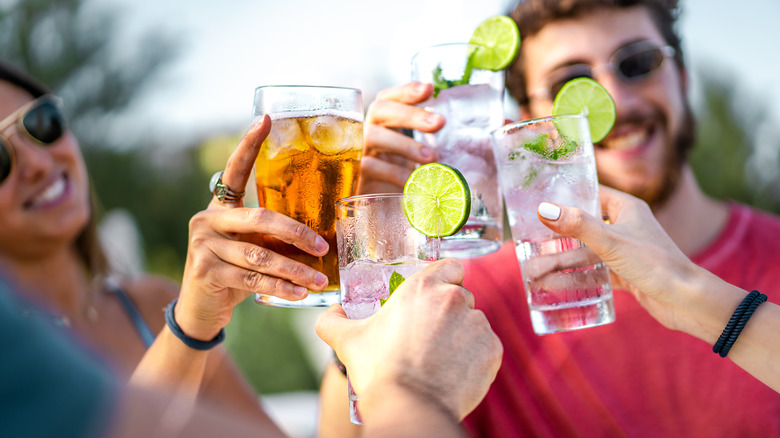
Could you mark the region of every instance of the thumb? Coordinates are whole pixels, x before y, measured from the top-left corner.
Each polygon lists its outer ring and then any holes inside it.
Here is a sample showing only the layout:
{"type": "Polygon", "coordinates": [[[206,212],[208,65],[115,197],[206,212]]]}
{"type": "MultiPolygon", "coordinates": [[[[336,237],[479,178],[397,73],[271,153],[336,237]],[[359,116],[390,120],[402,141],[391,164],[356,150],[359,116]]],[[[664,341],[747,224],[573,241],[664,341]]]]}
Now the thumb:
{"type": "Polygon", "coordinates": [[[575,207],[566,207],[546,202],[542,202],[539,206],[537,212],[537,216],[542,223],[552,230],[560,234],[580,240],[597,253],[600,254],[609,251],[611,239],[611,232],[603,221],[592,216],[580,209],[575,207]]]}
{"type": "Polygon", "coordinates": [[[344,310],[339,304],[334,304],[324,312],[318,316],[315,325],[315,331],[320,338],[335,350],[342,339],[344,339],[344,334],[354,330],[354,324],[358,322],[348,319],[344,310]]]}

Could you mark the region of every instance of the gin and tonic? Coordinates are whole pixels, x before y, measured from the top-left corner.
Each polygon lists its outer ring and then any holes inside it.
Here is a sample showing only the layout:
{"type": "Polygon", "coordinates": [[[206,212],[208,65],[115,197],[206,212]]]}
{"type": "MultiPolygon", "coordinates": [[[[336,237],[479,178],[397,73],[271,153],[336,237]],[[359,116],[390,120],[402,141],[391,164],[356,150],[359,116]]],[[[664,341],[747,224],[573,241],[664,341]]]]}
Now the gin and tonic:
{"type": "MultiPolygon", "coordinates": [[[[356,196],[339,201],[336,205],[336,222],[341,289],[341,304],[350,319],[366,318],[376,313],[398,283],[421,270],[431,262],[440,259],[440,238],[427,236],[411,227],[404,211],[404,201],[410,199],[402,194],[380,194],[374,195],[356,196]]],[[[360,424],[357,408],[358,398],[349,384],[350,419],[353,423],[360,424]]]]}
{"type": "Polygon", "coordinates": [[[536,212],[540,202],[547,201],[568,206],[577,206],[595,217],[601,217],[595,161],[586,115],[563,115],[525,121],[505,126],[493,133],[493,140],[507,212],[526,291],[534,330],[538,335],[596,326],[613,322],[615,317],[608,269],[592,251],[579,241],[556,234],[539,221],[536,212]]]}
{"type": "Polygon", "coordinates": [[[472,196],[470,217],[460,232],[444,238],[442,242],[442,256],[460,258],[476,257],[496,251],[500,246],[502,237],[503,211],[503,202],[496,176],[496,164],[490,142],[490,132],[502,125],[504,121],[503,108],[503,72],[473,68],[470,60],[479,46],[462,43],[451,43],[427,48],[416,54],[412,61],[412,80],[434,84],[436,91],[431,99],[420,105],[426,109],[442,115],[446,118],[446,125],[435,134],[414,131],[414,139],[436,149],[441,163],[449,164],[462,172],[470,187],[472,196]]]}

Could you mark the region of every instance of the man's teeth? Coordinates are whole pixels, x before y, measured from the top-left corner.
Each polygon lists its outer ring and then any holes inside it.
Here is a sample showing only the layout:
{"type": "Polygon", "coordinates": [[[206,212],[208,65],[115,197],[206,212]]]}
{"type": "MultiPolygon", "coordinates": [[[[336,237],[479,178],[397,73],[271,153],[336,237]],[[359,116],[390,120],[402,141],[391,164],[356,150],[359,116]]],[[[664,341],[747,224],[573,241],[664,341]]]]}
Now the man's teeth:
{"type": "Polygon", "coordinates": [[[64,178],[59,178],[42,193],[34,199],[33,205],[39,205],[44,204],[55,200],[59,198],[65,192],[66,184],[64,178]]]}
{"type": "Polygon", "coordinates": [[[609,149],[622,150],[626,150],[635,148],[642,144],[647,138],[647,133],[644,131],[638,131],[619,137],[615,137],[610,139],[606,143],[609,149]]]}

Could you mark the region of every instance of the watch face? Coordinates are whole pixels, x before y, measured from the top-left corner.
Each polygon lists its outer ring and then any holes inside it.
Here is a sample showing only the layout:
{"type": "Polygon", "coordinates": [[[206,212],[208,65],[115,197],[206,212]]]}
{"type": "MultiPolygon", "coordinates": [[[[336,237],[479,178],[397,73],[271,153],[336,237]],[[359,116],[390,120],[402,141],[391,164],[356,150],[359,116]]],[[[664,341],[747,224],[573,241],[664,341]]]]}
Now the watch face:
{"type": "Polygon", "coordinates": [[[214,191],[217,185],[220,180],[223,173],[222,171],[216,173],[212,176],[209,184],[209,188],[211,192],[215,192],[214,191]]]}

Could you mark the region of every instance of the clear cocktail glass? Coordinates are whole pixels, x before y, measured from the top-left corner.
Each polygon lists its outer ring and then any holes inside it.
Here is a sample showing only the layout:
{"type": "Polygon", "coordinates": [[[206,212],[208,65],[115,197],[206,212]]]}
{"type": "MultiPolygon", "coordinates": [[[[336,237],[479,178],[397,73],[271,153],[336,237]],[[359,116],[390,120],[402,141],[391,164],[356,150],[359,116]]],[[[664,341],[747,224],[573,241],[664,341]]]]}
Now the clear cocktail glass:
{"type": "Polygon", "coordinates": [[[259,206],[284,214],[312,228],[330,244],[330,250],[324,257],[315,257],[270,236],[261,236],[263,246],[273,251],[317,269],[328,277],[329,284],[324,291],[310,291],[307,297],[299,301],[290,301],[268,295],[257,294],[256,301],[263,304],[285,307],[327,307],[339,301],[339,277],[336,244],[336,224],[334,204],[337,200],[354,195],[363,145],[363,115],[361,91],[357,89],[307,86],[262,86],[255,90],[253,113],[254,120],[268,113],[272,120],[272,130],[263,144],[256,160],[255,169],[259,206]]]}
{"type": "Polygon", "coordinates": [[[563,115],[517,122],[498,129],[492,135],[501,184],[512,234],[528,300],[533,328],[538,335],[585,328],[611,323],[615,318],[611,286],[608,269],[590,249],[579,241],[555,233],[539,221],[536,209],[544,201],[580,208],[596,217],[601,217],[597,176],[593,148],[586,115],[563,115]]]}
{"type": "MultiPolygon", "coordinates": [[[[404,212],[404,201],[410,199],[402,194],[378,194],[349,197],[336,203],[336,222],[339,266],[341,286],[341,304],[350,319],[359,319],[368,317],[379,311],[383,301],[389,298],[391,280],[396,283],[399,278],[405,279],[426,267],[431,262],[439,259],[441,242],[440,238],[427,236],[411,227],[404,212]]],[[[358,398],[349,384],[350,420],[356,424],[361,424],[357,409],[358,398]]]]}
{"type": "Polygon", "coordinates": [[[412,80],[427,83],[441,84],[450,81],[452,86],[437,92],[434,96],[419,106],[442,115],[446,118],[446,125],[436,133],[431,134],[415,131],[413,136],[417,141],[435,148],[439,157],[438,161],[455,167],[463,174],[470,187],[472,195],[471,212],[467,224],[457,233],[442,239],[442,257],[467,258],[480,256],[496,251],[500,246],[503,235],[503,203],[496,175],[496,166],[490,139],[490,133],[504,124],[503,107],[504,79],[503,72],[468,68],[470,56],[478,46],[462,43],[451,43],[423,49],[412,58],[412,80]],[[462,84],[454,85],[459,80],[462,84]]]}

